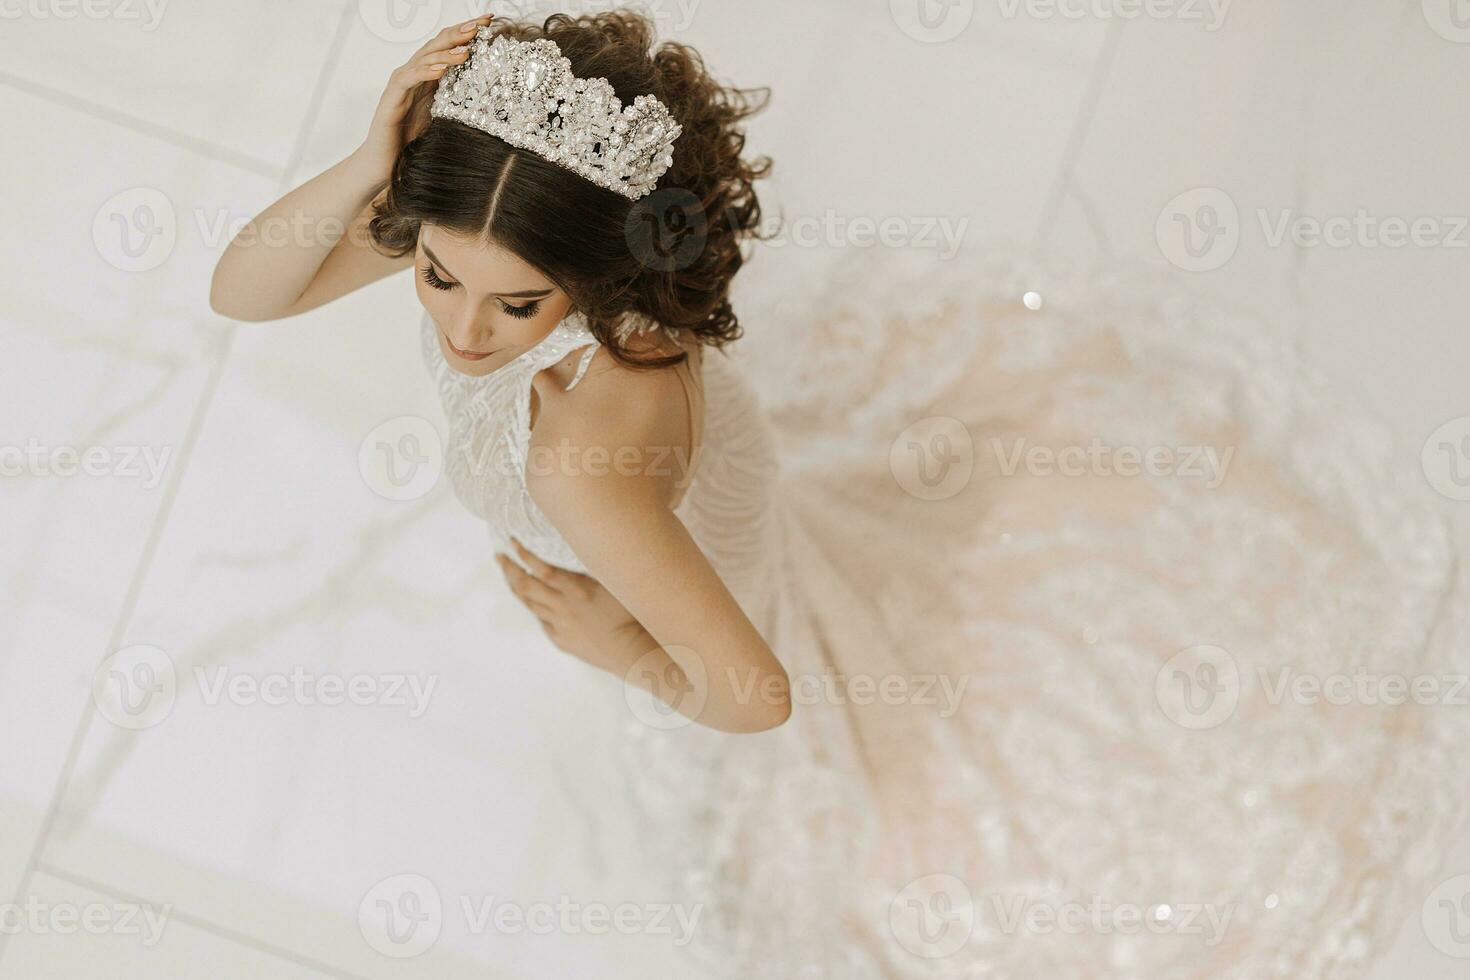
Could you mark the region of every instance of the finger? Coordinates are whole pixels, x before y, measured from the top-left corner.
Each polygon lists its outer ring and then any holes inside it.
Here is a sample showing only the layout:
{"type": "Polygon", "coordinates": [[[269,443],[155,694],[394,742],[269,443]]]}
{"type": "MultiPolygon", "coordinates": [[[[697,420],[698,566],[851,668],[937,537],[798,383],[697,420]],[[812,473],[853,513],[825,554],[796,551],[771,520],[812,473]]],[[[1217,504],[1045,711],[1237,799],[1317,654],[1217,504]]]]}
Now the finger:
{"type": "Polygon", "coordinates": [[[513,596],[544,625],[555,620],[557,611],[543,603],[525,597],[512,589],[513,596]]]}
{"type": "Polygon", "coordinates": [[[436,80],[442,77],[451,65],[448,60],[442,59],[430,64],[426,64],[403,70],[403,74],[398,79],[401,96],[406,96],[424,82],[436,80]]]}
{"type": "Polygon", "coordinates": [[[554,605],[561,594],[541,580],[527,573],[518,567],[508,558],[497,556],[497,560],[500,561],[512,589],[523,601],[540,603],[544,605],[554,605]]]}
{"type": "Polygon", "coordinates": [[[439,80],[450,66],[448,56],[442,56],[431,63],[409,64],[394,70],[390,77],[390,83],[384,97],[384,104],[396,108],[400,111],[409,104],[411,95],[422,83],[439,80]]]}
{"type": "Polygon", "coordinates": [[[422,67],[434,65],[450,65],[461,64],[469,59],[471,52],[471,46],[466,42],[450,48],[429,52],[417,58],[410,63],[411,67],[422,67]]]}
{"type": "Polygon", "coordinates": [[[473,37],[480,27],[491,22],[493,15],[487,14],[473,19],[448,26],[433,36],[416,51],[410,62],[418,60],[421,56],[436,51],[442,51],[466,42],[473,37]]]}
{"type": "Polygon", "coordinates": [[[563,570],[551,565],[529,551],[518,541],[513,541],[513,545],[525,564],[530,568],[531,574],[555,591],[560,591],[560,580],[564,574],[563,570]]]}

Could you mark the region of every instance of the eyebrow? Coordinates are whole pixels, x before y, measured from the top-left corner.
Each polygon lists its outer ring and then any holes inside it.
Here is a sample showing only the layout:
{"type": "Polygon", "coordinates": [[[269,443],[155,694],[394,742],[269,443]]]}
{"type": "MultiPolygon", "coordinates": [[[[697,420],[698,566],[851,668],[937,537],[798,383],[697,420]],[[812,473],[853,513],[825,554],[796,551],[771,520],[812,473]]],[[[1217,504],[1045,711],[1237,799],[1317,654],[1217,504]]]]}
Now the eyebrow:
{"type": "MultiPolygon", "coordinates": [[[[547,288],[538,290],[525,290],[517,292],[499,293],[491,294],[504,298],[540,298],[551,294],[554,289],[547,288]]],[[[426,255],[437,265],[457,281],[460,280],[448,268],[432,251],[427,244],[421,243],[426,255]]]]}

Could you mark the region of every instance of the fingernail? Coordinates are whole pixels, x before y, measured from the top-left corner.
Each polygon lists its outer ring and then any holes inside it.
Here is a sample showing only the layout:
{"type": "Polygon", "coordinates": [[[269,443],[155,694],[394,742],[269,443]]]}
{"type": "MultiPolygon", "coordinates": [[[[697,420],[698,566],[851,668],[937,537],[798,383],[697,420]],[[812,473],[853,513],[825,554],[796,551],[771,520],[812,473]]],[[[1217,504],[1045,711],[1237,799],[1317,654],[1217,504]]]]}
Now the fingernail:
{"type": "Polygon", "coordinates": [[[438,71],[446,69],[448,66],[445,64],[434,64],[429,66],[431,71],[438,71]]]}
{"type": "Polygon", "coordinates": [[[450,54],[459,54],[463,53],[468,50],[467,46],[460,45],[450,50],[450,54]]]}
{"type": "Polygon", "coordinates": [[[477,29],[478,25],[477,21],[473,21],[464,25],[460,28],[461,33],[469,33],[474,31],[477,29]]]}

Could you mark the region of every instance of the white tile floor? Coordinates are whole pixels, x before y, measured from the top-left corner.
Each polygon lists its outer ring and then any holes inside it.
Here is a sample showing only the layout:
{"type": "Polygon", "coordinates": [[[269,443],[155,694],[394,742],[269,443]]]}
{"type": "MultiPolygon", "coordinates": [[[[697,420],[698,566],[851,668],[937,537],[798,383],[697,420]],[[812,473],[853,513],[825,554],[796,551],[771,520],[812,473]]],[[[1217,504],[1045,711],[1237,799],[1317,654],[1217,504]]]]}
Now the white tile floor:
{"type": "MultiPolygon", "coordinates": [[[[417,354],[415,298],[399,280],[284,325],[233,325],[210,314],[205,297],[223,223],[247,216],[355,146],[385,74],[437,23],[469,15],[467,1],[343,0],[97,4],[98,17],[43,0],[0,22],[0,186],[6,187],[0,442],[137,448],[157,471],[0,481],[6,531],[0,697],[0,900],[95,911],[134,901],[170,907],[161,942],[117,927],[92,936],[39,927],[0,937],[0,978],[568,976],[694,976],[665,940],[480,934],[450,916],[433,950],[412,959],[384,958],[363,938],[358,911],[374,884],[410,869],[432,880],[442,898],[515,895],[528,869],[551,865],[587,900],[659,902],[659,895],[600,894],[584,873],[617,861],[622,829],[597,818],[599,744],[618,722],[616,688],[545,656],[533,620],[507,596],[478,526],[441,487],[414,502],[387,502],[360,478],[357,448],[382,420],[438,412],[417,354]],[[195,668],[267,675],[350,665],[353,673],[454,677],[422,718],[388,705],[333,710],[208,702],[194,686],[195,668]],[[90,693],[99,663],[135,643],[164,649],[186,679],[167,722],[136,732],[112,724],[90,693]],[[507,676],[560,698],[518,703],[504,695],[507,676]],[[568,767],[553,778],[521,769],[529,748],[568,767]],[[392,29],[389,3],[410,22],[392,29]]],[[[1282,214],[1436,220],[1447,235],[1468,214],[1470,33],[1448,17],[1465,0],[1386,0],[1374,5],[1234,3],[1222,20],[1102,17],[1115,3],[1053,6],[1024,0],[956,0],[917,19],[918,0],[672,0],[654,4],[668,35],[696,45],[724,78],[775,89],[749,145],[778,161],[766,204],[790,217],[938,216],[966,223],[966,240],[1023,239],[1084,260],[1103,255],[1166,269],[1182,253],[1155,229],[1173,200],[1198,188],[1218,188],[1238,210],[1234,257],[1184,277],[1295,325],[1307,349],[1418,444],[1445,421],[1470,415],[1469,232],[1455,246],[1295,246],[1268,233],[1282,214]]],[[[1374,977],[1461,978],[1467,963],[1435,950],[1412,918],[1374,977]]],[[[770,255],[749,267],[745,293],[800,289],[805,266],[770,255]]],[[[1443,874],[1470,872],[1468,837],[1443,874]]]]}

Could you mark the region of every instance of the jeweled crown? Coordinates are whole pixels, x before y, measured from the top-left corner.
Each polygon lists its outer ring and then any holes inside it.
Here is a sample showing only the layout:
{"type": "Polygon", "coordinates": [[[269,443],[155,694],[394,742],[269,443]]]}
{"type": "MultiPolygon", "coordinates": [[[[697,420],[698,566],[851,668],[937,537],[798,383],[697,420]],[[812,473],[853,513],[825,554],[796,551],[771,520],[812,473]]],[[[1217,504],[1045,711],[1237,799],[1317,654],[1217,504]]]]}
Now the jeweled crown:
{"type": "Polygon", "coordinates": [[[522,41],[494,33],[489,25],[479,28],[467,61],[445,72],[431,105],[431,116],[456,120],[484,131],[575,172],[597,184],[635,201],[651,192],[672,163],[672,146],[682,131],[664,104],[652,95],[637,95],[632,104],[624,107],[606,78],[578,79],[557,44],[549,39],[522,41]]]}

